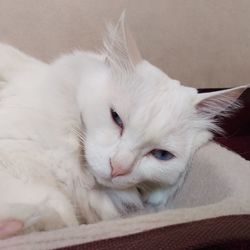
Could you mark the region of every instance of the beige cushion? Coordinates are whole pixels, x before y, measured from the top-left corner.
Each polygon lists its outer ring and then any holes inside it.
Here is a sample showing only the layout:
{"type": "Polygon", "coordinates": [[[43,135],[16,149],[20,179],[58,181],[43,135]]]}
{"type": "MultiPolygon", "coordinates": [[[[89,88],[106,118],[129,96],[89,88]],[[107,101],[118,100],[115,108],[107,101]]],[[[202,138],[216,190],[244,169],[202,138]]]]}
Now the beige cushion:
{"type": "Polygon", "coordinates": [[[17,249],[22,250],[43,250],[51,249],[83,243],[91,242],[99,239],[103,239],[136,233],[151,229],[180,223],[193,221],[227,215],[246,214],[250,214],[250,197],[249,193],[250,187],[250,161],[247,161],[236,154],[214,143],[208,143],[197,152],[193,160],[192,166],[185,183],[174,201],[174,206],[178,209],[171,209],[156,213],[147,214],[125,219],[121,219],[109,221],[104,221],[96,224],[88,225],[83,225],[72,228],[66,228],[50,232],[34,233],[23,236],[20,236],[0,241],[0,249],[13,250],[17,249]]]}
{"type": "Polygon", "coordinates": [[[96,49],[100,47],[103,30],[106,21],[117,20],[122,10],[127,9],[127,19],[144,57],[164,70],[172,77],[195,87],[211,87],[234,86],[244,83],[250,83],[250,24],[250,17],[249,13],[250,1],[246,0],[208,0],[191,1],[179,0],[87,0],[44,0],[40,1],[34,0],[0,0],[0,41],[8,42],[33,55],[45,60],[50,60],[65,52],[78,48],[89,49],[96,49]]]}

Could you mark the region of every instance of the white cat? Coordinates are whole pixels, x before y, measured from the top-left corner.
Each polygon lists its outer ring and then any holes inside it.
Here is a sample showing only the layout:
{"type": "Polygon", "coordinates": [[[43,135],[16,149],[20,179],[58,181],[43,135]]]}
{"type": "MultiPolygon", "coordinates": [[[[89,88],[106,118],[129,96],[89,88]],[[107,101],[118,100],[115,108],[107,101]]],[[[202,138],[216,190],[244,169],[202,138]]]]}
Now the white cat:
{"type": "Polygon", "coordinates": [[[133,211],[142,209],[148,205],[155,207],[166,206],[168,200],[182,183],[187,169],[187,164],[196,149],[213,137],[211,131],[218,131],[215,117],[232,109],[232,105],[244,90],[245,86],[230,90],[198,95],[196,89],[182,86],[179,82],[170,78],[160,70],[141,58],[140,54],[131,36],[124,26],[124,15],[115,26],[110,26],[109,31],[104,41],[104,52],[98,53],[78,51],[60,58],[51,64],[47,64],[32,58],[7,45],[0,44],[0,78],[1,82],[0,101],[0,219],[15,218],[24,221],[26,226],[36,230],[46,230],[118,217],[133,211]]]}

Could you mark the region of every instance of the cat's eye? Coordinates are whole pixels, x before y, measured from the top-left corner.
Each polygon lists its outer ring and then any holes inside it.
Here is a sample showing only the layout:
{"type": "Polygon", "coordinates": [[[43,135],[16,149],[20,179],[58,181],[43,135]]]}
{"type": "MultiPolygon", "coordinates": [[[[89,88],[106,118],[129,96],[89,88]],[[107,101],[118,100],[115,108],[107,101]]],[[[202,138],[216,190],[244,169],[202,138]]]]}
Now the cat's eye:
{"type": "Polygon", "coordinates": [[[123,129],[123,123],[120,117],[117,112],[116,112],[111,108],[110,110],[111,116],[116,125],[120,127],[121,129],[122,131],[123,129]]]}
{"type": "Polygon", "coordinates": [[[156,159],[164,161],[167,161],[175,157],[173,154],[165,150],[157,149],[155,149],[151,151],[150,154],[154,156],[156,159]]]}

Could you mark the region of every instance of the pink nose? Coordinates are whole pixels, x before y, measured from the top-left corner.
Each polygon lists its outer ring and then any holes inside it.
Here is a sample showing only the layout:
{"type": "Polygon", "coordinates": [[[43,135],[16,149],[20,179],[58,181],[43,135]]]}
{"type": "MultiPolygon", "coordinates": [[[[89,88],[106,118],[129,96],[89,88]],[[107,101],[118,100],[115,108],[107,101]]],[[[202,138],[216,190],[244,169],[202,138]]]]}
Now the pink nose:
{"type": "Polygon", "coordinates": [[[131,172],[132,166],[133,165],[123,165],[114,161],[110,160],[111,172],[111,176],[113,177],[122,176],[127,174],[131,172]]]}

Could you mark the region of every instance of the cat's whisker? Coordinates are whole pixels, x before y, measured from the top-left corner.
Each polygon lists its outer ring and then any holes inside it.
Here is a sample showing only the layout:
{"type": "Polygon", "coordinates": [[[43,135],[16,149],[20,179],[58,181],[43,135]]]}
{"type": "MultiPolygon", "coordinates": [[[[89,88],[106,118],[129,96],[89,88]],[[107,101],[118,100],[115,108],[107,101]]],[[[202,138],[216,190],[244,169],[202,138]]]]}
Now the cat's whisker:
{"type": "Polygon", "coordinates": [[[72,132],[81,137],[81,138],[85,138],[86,136],[86,134],[81,128],[77,127],[72,127],[72,132]]]}
{"type": "Polygon", "coordinates": [[[86,142],[86,137],[84,133],[78,128],[76,128],[72,127],[72,131],[77,137],[80,141],[80,145],[84,150],[85,140],[86,142]]]}

